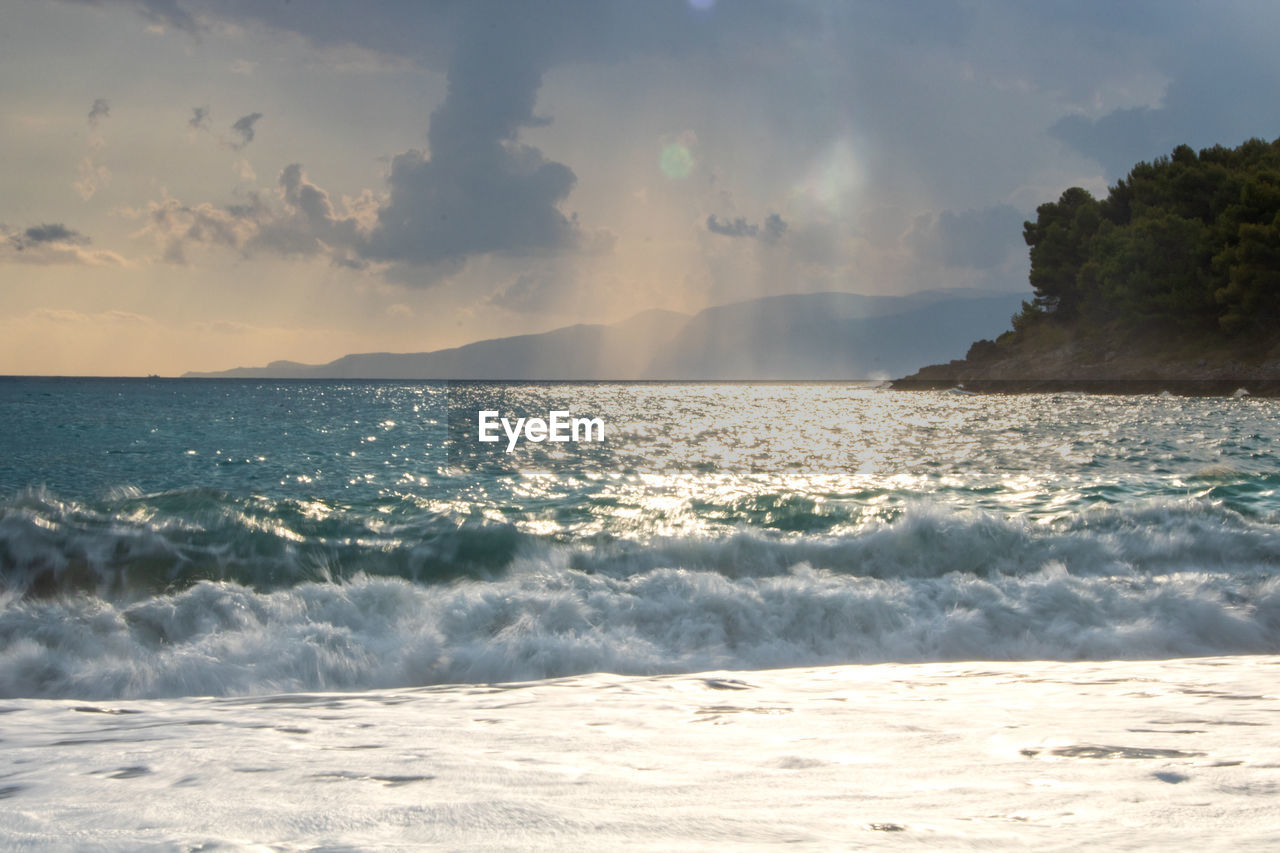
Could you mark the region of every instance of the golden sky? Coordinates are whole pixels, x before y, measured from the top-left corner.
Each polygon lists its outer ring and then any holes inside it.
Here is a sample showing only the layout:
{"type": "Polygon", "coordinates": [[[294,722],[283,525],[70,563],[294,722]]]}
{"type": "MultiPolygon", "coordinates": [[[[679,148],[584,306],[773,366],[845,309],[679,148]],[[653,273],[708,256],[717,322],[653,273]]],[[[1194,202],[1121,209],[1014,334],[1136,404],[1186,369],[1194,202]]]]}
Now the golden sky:
{"type": "Polygon", "coordinates": [[[1101,193],[1133,164],[1185,142],[1198,146],[1280,136],[1279,62],[1269,41],[1278,14],[1272,5],[766,2],[269,3],[186,0],[11,3],[0,14],[0,68],[5,80],[0,132],[0,374],[166,375],[288,360],[321,363],[351,352],[423,351],[580,322],[613,322],[652,307],[683,311],[776,293],[831,291],[902,293],[931,288],[1027,289],[1021,222],[1070,185],[1101,193]]]}

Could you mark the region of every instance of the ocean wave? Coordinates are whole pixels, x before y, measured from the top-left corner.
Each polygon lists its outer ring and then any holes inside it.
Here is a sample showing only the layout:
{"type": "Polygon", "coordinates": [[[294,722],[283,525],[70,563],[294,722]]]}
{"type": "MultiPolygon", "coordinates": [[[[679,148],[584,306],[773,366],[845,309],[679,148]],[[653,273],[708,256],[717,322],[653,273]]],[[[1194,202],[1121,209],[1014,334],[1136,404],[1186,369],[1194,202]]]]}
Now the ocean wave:
{"type": "MultiPolygon", "coordinates": [[[[1280,566],[1280,527],[1271,520],[1242,516],[1211,496],[1099,506],[1041,521],[921,502],[859,524],[791,530],[771,526],[721,525],[720,535],[573,535],[572,528],[494,521],[480,515],[369,507],[347,507],[196,489],[147,495],[123,489],[95,504],[62,500],[42,490],[28,491],[0,507],[0,590],[29,597],[84,593],[116,601],[185,589],[201,581],[226,581],[265,591],[319,581],[339,582],[361,574],[432,584],[466,579],[493,580],[532,561],[590,574],[626,577],[665,568],[710,572],[733,578],[781,576],[800,563],[838,574],[879,579],[939,577],[956,572],[978,576],[1027,574],[1055,561],[1073,575],[1149,575],[1188,571],[1238,570],[1266,574],[1280,566]]],[[[751,505],[754,511],[794,513],[808,503],[766,495],[751,505]]]]}
{"type": "Polygon", "coordinates": [[[896,520],[838,536],[780,535],[745,530],[727,537],[564,543],[522,534],[499,549],[504,569],[483,579],[455,574],[449,582],[423,583],[356,570],[342,580],[302,580],[275,586],[200,579],[168,592],[114,599],[83,591],[41,597],[12,587],[0,597],[0,695],[97,698],[379,688],[534,679],[598,671],[639,674],[863,662],[992,659],[1146,658],[1280,652],[1280,540],[1274,527],[1204,502],[1188,500],[1082,512],[1048,525],[920,505],[896,520]]]}
{"type": "Polygon", "coordinates": [[[1145,658],[1275,652],[1280,648],[1280,581],[1273,577],[1244,580],[1209,574],[1183,574],[1125,581],[1070,576],[1058,563],[1023,577],[982,578],[960,574],[911,581],[848,577],[799,565],[786,575],[746,579],[680,569],[662,569],[626,578],[532,571],[503,581],[429,588],[396,579],[359,577],[344,583],[312,583],[266,593],[229,583],[202,582],[182,592],[123,606],[86,596],[9,601],[0,614],[0,696],[92,698],[246,694],[525,680],[601,671],[636,674],[886,661],[1145,658]]]}
{"type": "Polygon", "coordinates": [[[399,577],[423,583],[466,577],[486,577],[508,566],[522,540],[514,526],[471,516],[457,518],[418,510],[410,517],[395,517],[369,507],[354,509],[308,501],[237,496],[211,489],[188,489],[149,495],[118,488],[105,500],[94,503],[65,500],[35,488],[0,506],[0,590],[47,596],[70,592],[86,592],[111,599],[185,588],[204,580],[230,581],[264,590],[312,581],[339,580],[361,573],[399,577]]]}

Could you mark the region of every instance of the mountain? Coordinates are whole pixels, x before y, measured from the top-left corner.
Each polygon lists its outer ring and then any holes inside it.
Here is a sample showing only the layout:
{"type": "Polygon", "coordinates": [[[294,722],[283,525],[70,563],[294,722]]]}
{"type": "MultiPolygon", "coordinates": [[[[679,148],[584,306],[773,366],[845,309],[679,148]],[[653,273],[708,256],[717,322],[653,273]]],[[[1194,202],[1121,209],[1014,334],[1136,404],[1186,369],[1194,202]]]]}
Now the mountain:
{"type": "Polygon", "coordinates": [[[887,378],[966,350],[978,328],[994,335],[1007,328],[1010,314],[1021,306],[1022,295],[935,291],[897,297],[834,293],[776,296],[706,309],[690,319],[654,359],[647,373],[654,378],[787,380],[887,378]]]}
{"type": "Polygon", "coordinates": [[[886,378],[910,372],[922,365],[961,356],[972,339],[996,335],[1008,326],[1010,314],[1018,309],[1025,295],[974,291],[931,291],[902,296],[870,296],[846,292],[772,296],[705,309],[693,316],[660,310],[647,311],[612,325],[580,324],[543,333],[500,338],[432,352],[352,354],[320,366],[280,360],[262,367],[185,375],[204,378],[527,379],[597,380],[602,379],[750,379],[765,380],[886,378]]]}

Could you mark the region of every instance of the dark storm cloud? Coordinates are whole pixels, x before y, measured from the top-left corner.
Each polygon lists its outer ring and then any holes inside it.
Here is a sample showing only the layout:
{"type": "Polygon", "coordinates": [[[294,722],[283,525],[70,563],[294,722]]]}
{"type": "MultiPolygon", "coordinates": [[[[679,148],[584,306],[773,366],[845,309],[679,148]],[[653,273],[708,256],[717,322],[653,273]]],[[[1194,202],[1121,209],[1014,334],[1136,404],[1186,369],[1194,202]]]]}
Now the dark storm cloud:
{"type": "Polygon", "coordinates": [[[0,263],[15,263],[40,266],[73,264],[99,266],[120,266],[126,263],[123,258],[114,252],[94,250],[87,248],[91,242],[88,236],[61,223],[45,223],[23,229],[19,229],[0,223],[0,263]]]}
{"type": "MultiPolygon", "coordinates": [[[[1192,145],[1235,144],[1253,134],[1273,138],[1280,133],[1280,104],[1271,95],[1279,85],[1272,35],[1280,23],[1280,7],[1265,3],[1105,2],[931,4],[928,16],[915,4],[836,3],[824,7],[831,39],[848,46],[842,54],[846,67],[834,75],[804,74],[806,63],[787,66],[792,76],[778,81],[794,92],[814,92],[836,84],[849,92],[847,112],[831,110],[831,123],[847,119],[858,130],[858,149],[872,192],[890,198],[905,182],[920,182],[938,207],[962,208],[1014,196],[1051,170],[1086,178],[1069,153],[1079,153],[1104,166],[1109,179],[1122,176],[1136,161],[1166,154],[1181,141],[1192,145]]],[[[794,127],[819,141],[829,132],[812,113],[812,100],[772,91],[773,126],[794,127]]],[[[1052,200],[1056,192],[1046,189],[1042,200],[1052,200]]]]}
{"type": "Polygon", "coordinates": [[[1177,132],[1168,126],[1168,117],[1163,110],[1142,107],[1116,110],[1096,120],[1077,115],[1066,116],[1055,123],[1049,130],[1052,134],[1085,156],[1094,160],[1103,166],[1109,180],[1125,175],[1134,164],[1142,160],[1149,160],[1176,147],[1177,132]]]}
{"type": "Polygon", "coordinates": [[[231,144],[238,149],[246,146],[253,141],[255,134],[255,124],[264,116],[259,111],[244,116],[233,123],[231,129],[234,134],[239,137],[239,141],[231,144]]]}
{"type": "MultiPolygon", "coordinates": [[[[786,243],[793,255],[836,268],[846,258],[845,239],[888,210],[895,241],[913,212],[1057,197],[1059,181],[1096,179],[1096,170],[1068,152],[1094,160],[1114,179],[1135,162],[1166,153],[1176,144],[1233,144],[1250,135],[1280,136],[1280,104],[1270,94],[1280,87],[1271,39],[1278,19],[1271,6],[1156,2],[930,3],[926,15],[912,3],[722,2],[700,12],[684,0],[512,3],[481,0],[267,3],[256,0],[121,0],[155,21],[193,32],[214,20],[298,34],[319,46],[352,45],[404,58],[447,75],[447,98],[410,119],[427,133],[426,144],[392,157],[385,202],[361,230],[320,205],[298,183],[283,211],[253,219],[258,248],[291,253],[343,246],[342,262],[379,261],[392,266],[458,266],[481,253],[546,254],[584,247],[584,232],[568,207],[577,178],[573,169],[529,144],[524,132],[549,120],[534,110],[548,72],[655,57],[677,61],[688,91],[707,98],[750,99],[750,109],[778,152],[778,183],[795,180],[839,140],[848,141],[860,178],[826,197],[820,214],[787,207],[795,221],[708,218],[706,228],[716,235],[786,243]]],[[[912,233],[919,250],[948,265],[984,269],[1018,246],[1020,223],[1007,209],[933,215],[912,233]]],[[[697,131],[708,152],[740,141],[742,128],[720,128],[712,110],[697,131]]],[[[601,122],[621,114],[605,108],[601,122]]]]}
{"type": "MultiPolygon", "coordinates": [[[[371,0],[353,5],[349,0],[313,0],[305,4],[265,3],[260,0],[188,0],[174,4],[187,21],[204,18],[248,22],[302,35],[318,46],[353,45],[411,59],[433,70],[447,70],[459,52],[489,45],[521,46],[540,55],[546,68],[573,62],[617,62],[643,55],[685,56],[728,48],[738,40],[778,39],[800,28],[819,33],[825,16],[811,4],[775,2],[728,2],[717,5],[712,15],[697,13],[686,0],[650,0],[641,4],[627,0],[542,0],[536,3],[514,3],[509,0],[371,0]]],[[[904,26],[909,26],[910,15],[898,15],[904,26]]],[[[138,0],[116,0],[136,5],[150,5],[138,0]]],[[[890,16],[872,10],[868,14],[890,16]]]]}
{"type": "Polygon", "coordinates": [[[737,238],[753,238],[767,244],[775,243],[787,233],[788,225],[778,213],[770,213],[764,221],[763,226],[748,222],[744,217],[738,217],[732,220],[720,220],[713,214],[706,219],[706,227],[710,232],[723,236],[737,238]]]}
{"type": "Polygon", "coordinates": [[[917,218],[907,241],[920,257],[936,261],[946,267],[985,270],[1000,266],[1009,260],[1011,253],[1025,251],[1025,245],[1022,239],[1022,225],[1026,217],[1010,205],[1000,205],[980,210],[967,210],[962,212],[944,211],[938,215],[926,214],[917,218]]]}
{"type": "Polygon", "coordinates": [[[766,218],[763,224],[760,237],[763,242],[770,243],[778,242],[786,233],[788,229],[788,225],[778,213],[771,213],[766,218]]]}
{"type": "Polygon", "coordinates": [[[88,237],[60,223],[47,223],[27,228],[23,234],[26,244],[33,244],[55,242],[71,243],[83,245],[90,242],[88,237]]]}
{"type": "Polygon", "coordinates": [[[491,252],[526,253],[572,247],[578,242],[577,222],[565,216],[557,206],[567,197],[576,179],[572,171],[562,164],[546,161],[538,150],[527,146],[506,147],[495,143],[455,158],[448,155],[427,156],[416,150],[395,156],[388,180],[391,189],[389,203],[378,211],[378,222],[364,249],[370,259],[424,264],[491,252]]]}
{"type": "Polygon", "coordinates": [[[447,70],[448,92],[444,102],[431,114],[428,136],[429,154],[414,149],[394,157],[388,180],[391,194],[366,245],[366,256],[379,260],[426,264],[491,252],[525,253],[569,248],[577,243],[578,226],[559,209],[577,179],[567,166],[547,160],[538,149],[516,140],[520,129],[541,123],[532,110],[548,60],[545,44],[536,37],[545,26],[531,5],[519,5],[492,19],[475,18],[462,23],[459,43],[447,70]]]}
{"type": "Polygon", "coordinates": [[[1187,144],[1197,149],[1218,144],[1233,146],[1253,136],[1270,140],[1280,136],[1280,104],[1272,95],[1280,85],[1280,66],[1276,65],[1273,35],[1280,23],[1280,9],[1273,4],[1223,3],[1210,6],[1155,6],[1144,17],[1147,27],[1159,27],[1162,48],[1152,60],[1170,80],[1159,104],[1117,109],[1095,118],[1078,115],[1066,115],[1050,127],[1050,134],[1103,166],[1110,180],[1125,176],[1134,164],[1168,154],[1176,145],[1187,144]]]}
{"type": "MultiPolygon", "coordinates": [[[[312,3],[303,8],[259,2],[140,4],[148,15],[180,26],[204,18],[247,19],[301,34],[319,45],[353,44],[414,59],[425,67],[445,69],[448,86],[445,100],[429,116],[426,150],[408,150],[394,157],[388,179],[389,196],[368,233],[350,245],[364,259],[411,265],[449,265],[486,253],[527,254],[555,253],[584,244],[576,217],[561,209],[577,181],[574,172],[518,138],[523,129],[545,125],[550,119],[533,113],[537,95],[547,70],[569,62],[618,61],[639,54],[686,54],[709,49],[740,32],[755,32],[762,37],[784,32],[792,20],[809,17],[807,12],[784,5],[727,5],[714,16],[694,15],[683,0],[655,3],[586,3],[555,0],[535,4],[457,0],[437,3],[389,2],[373,4],[358,16],[332,3],[312,3]]],[[[295,226],[302,222],[316,229],[316,239],[333,238],[324,217],[305,217],[260,245],[297,248],[308,243],[295,226]]],[[[242,147],[252,140],[256,112],[233,125],[242,147]]],[[[303,211],[308,200],[299,195],[295,210],[303,211]]],[[[197,112],[192,127],[204,119],[197,112]]]]}
{"type": "Polygon", "coordinates": [[[519,141],[520,130],[549,122],[533,112],[544,73],[559,64],[586,61],[614,61],[632,54],[660,52],[676,54],[707,48],[738,29],[786,30],[777,18],[797,14],[786,8],[754,7],[765,11],[750,15],[731,5],[715,24],[693,17],[684,2],[658,4],[558,2],[523,4],[473,2],[441,5],[437,10],[456,35],[447,66],[447,99],[430,116],[427,151],[409,150],[394,158],[389,178],[390,198],[362,250],[369,259],[416,264],[451,262],[483,253],[538,254],[579,247],[584,239],[575,217],[560,209],[577,181],[568,165],[548,160],[539,149],[519,141]]]}
{"type": "Polygon", "coordinates": [[[110,112],[109,102],[103,98],[96,98],[88,114],[88,120],[91,125],[95,125],[101,120],[109,116],[110,112]]]}
{"type": "MultiPolygon", "coordinates": [[[[1218,86],[1208,87],[1198,80],[1194,88],[1213,88],[1191,95],[1187,82],[1179,81],[1171,85],[1163,106],[1119,109],[1093,120],[1077,115],[1063,117],[1050,128],[1051,135],[1103,166],[1109,181],[1124,177],[1136,163],[1167,155],[1179,144],[1188,144],[1197,149],[1220,144],[1230,147],[1254,136],[1270,140],[1280,135],[1280,108],[1269,99],[1257,100],[1258,93],[1249,90],[1257,81],[1235,80],[1228,76],[1218,86]],[[1231,109],[1220,113],[1219,92],[1233,92],[1231,109]]],[[[1280,86],[1280,79],[1273,75],[1267,90],[1280,86]]]]}
{"type": "Polygon", "coordinates": [[[713,214],[706,219],[706,228],[713,233],[729,237],[755,237],[759,231],[758,226],[748,223],[745,218],[739,217],[730,221],[721,221],[713,214]]]}

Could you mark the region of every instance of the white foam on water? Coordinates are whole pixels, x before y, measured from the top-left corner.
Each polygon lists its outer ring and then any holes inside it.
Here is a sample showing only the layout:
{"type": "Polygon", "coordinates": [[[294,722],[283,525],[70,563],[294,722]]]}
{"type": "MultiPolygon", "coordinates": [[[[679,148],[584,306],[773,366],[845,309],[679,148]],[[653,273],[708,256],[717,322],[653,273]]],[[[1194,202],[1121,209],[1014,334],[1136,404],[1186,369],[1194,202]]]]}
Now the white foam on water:
{"type": "Polygon", "coordinates": [[[0,702],[0,847],[7,849],[297,849],[326,848],[559,849],[859,848],[1024,849],[1270,849],[1280,818],[1280,751],[1275,711],[1280,657],[1260,656],[1155,661],[946,663],[717,672],[645,678],[603,674],[505,685],[454,685],[412,690],[274,695],[240,699],[181,699],[98,702],[26,699],[0,702]]]}
{"type": "Polygon", "coordinates": [[[518,558],[502,580],[420,585],[398,578],[358,576],[344,583],[306,583],[266,592],[226,582],[202,582],[182,591],[119,603],[77,593],[48,598],[10,596],[0,609],[0,696],[101,698],[249,694],[280,691],[374,689],[460,682],[515,681],[604,671],[643,674],[884,661],[1148,658],[1273,652],[1280,647],[1280,580],[1265,559],[1270,534],[1260,543],[1223,533],[1216,545],[1210,533],[1182,525],[1139,533],[1127,522],[1101,525],[1092,539],[1076,531],[1046,543],[991,517],[931,523],[926,515],[851,540],[781,543],[738,539],[658,545],[630,555],[541,546],[518,558]],[[982,564],[979,552],[1008,556],[1020,546],[1024,563],[1016,574],[982,564]],[[1002,535],[1010,548],[991,546],[1002,535]]]}

